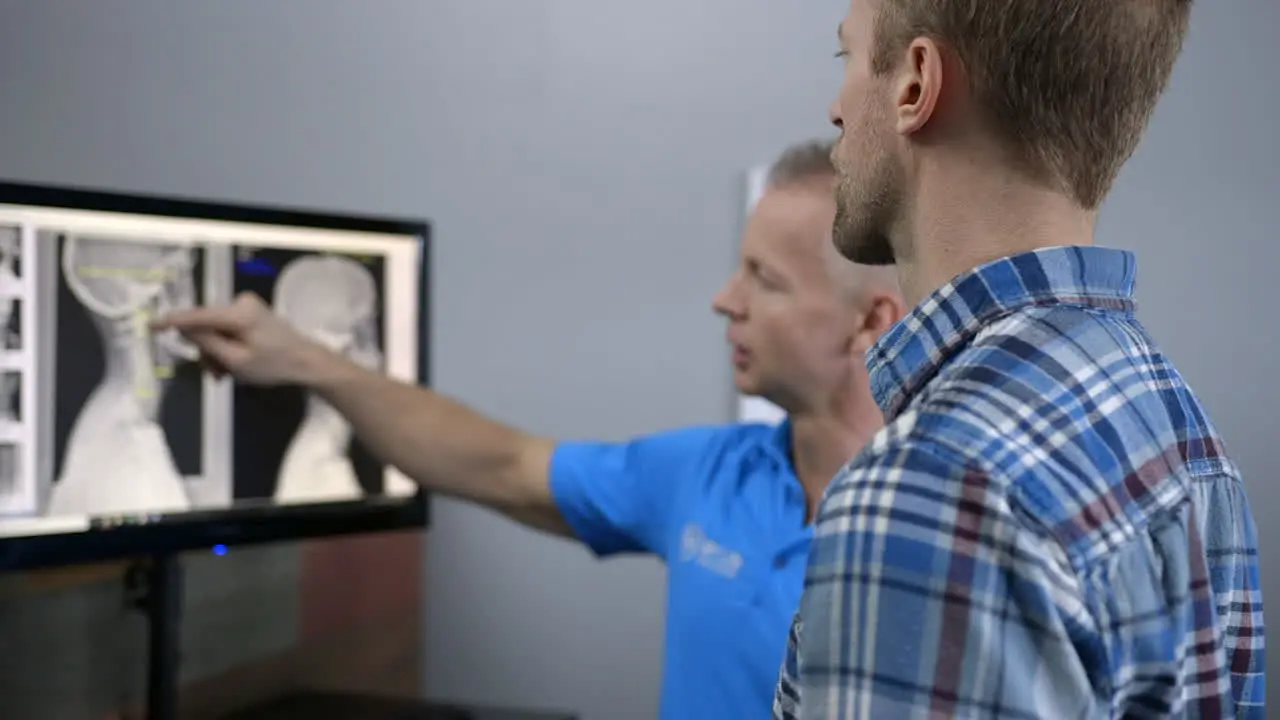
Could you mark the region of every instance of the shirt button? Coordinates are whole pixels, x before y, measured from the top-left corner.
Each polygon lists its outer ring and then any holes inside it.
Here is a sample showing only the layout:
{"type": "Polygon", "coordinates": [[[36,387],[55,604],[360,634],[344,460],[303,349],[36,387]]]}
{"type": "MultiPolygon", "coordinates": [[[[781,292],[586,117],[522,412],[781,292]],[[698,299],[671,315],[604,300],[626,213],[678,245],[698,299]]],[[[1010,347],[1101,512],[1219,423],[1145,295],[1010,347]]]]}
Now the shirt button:
{"type": "Polygon", "coordinates": [[[787,565],[787,557],[784,555],[777,555],[774,559],[773,564],[774,568],[779,570],[784,569],[787,565]]]}

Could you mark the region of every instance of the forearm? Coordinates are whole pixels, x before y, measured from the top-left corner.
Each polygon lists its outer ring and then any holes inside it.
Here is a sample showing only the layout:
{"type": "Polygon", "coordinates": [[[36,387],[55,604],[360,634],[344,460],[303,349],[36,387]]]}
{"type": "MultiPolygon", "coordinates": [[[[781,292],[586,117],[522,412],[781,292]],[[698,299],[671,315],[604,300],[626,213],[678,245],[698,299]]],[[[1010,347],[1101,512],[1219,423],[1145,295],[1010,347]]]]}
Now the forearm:
{"type": "Polygon", "coordinates": [[[376,457],[396,467],[427,489],[495,508],[528,525],[551,532],[569,534],[552,498],[547,476],[554,443],[524,433],[490,419],[431,390],[403,383],[360,367],[317,346],[303,362],[304,383],[349,420],[356,435],[376,457]]]}

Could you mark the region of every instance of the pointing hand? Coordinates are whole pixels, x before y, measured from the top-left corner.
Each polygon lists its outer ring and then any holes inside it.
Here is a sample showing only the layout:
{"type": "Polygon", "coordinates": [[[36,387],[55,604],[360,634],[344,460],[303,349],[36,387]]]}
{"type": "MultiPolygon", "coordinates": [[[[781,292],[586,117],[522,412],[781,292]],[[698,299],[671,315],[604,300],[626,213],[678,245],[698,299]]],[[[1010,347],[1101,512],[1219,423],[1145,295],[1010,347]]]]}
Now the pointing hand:
{"type": "Polygon", "coordinates": [[[229,374],[244,382],[259,385],[298,384],[304,379],[307,359],[325,350],[300,334],[270,309],[257,294],[246,292],[238,295],[231,305],[185,309],[159,318],[152,325],[152,331],[175,329],[199,349],[202,363],[217,376],[229,374]]]}

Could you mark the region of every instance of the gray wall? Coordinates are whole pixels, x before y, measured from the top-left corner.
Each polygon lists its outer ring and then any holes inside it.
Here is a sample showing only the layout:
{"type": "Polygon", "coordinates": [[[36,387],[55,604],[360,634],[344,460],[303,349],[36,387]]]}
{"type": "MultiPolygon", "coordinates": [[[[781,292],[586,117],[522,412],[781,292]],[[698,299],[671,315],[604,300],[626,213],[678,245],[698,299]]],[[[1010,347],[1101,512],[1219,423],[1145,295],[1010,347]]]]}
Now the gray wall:
{"type": "MultiPolygon", "coordinates": [[[[846,2],[782,3],[775,0],[721,0],[606,3],[595,0],[294,0],[175,3],[170,0],[0,0],[0,176],[432,217],[438,229],[435,360],[439,387],[507,421],[552,435],[617,437],[663,426],[725,417],[730,401],[719,326],[705,307],[731,261],[741,199],[740,172],[789,140],[825,130],[825,110],[839,79],[833,34],[846,2]]],[[[1199,3],[1190,46],[1148,140],[1126,173],[1104,216],[1102,240],[1141,251],[1143,316],[1207,401],[1244,468],[1259,518],[1280,510],[1271,415],[1280,398],[1273,374],[1276,322],[1266,299],[1280,255],[1280,150],[1271,127],[1280,103],[1252,73],[1279,65],[1280,6],[1271,0],[1199,3]]],[[[654,717],[659,678],[664,575],[653,562],[632,560],[599,565],[571,545],[533,536],[477,510],[440,502],[428,543],[428,689],[440,697],[573,707],[592,720],[654,717]]],[[[1263,549],[1280,547],[1280,528],[1263,523],[1263,549]]],[[[1265,577],[1272,598],[1280,598],[1280,571],[1265,577]]]]}

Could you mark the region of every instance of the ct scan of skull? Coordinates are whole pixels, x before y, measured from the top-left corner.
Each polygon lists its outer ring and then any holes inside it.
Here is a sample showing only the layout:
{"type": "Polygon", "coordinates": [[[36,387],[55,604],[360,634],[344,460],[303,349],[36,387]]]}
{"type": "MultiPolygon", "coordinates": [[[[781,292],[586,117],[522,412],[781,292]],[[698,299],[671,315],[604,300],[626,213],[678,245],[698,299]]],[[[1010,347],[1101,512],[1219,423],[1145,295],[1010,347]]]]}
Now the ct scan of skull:
{"type": "MultiPolygon", "coordinates": [[[[275,311],[301,333],[366,367],[378,369],[383,361],[377,322],[377,293],[373,277],[359,262],[342,256],[312,255],[294,260],[282,270],[276,286],[274,304],[275,311]]],[[[313,394],[308,394],[304,419],[285,456],[276,487],[276,500],[283,503],[309,502],[358,498],[364,494],[346,451],[352,437],[350,426],[332,407],[313,394]]]]}
{"type": "Polygon", "coordinates": [[[88,312],[100,338],[104,353],[104,376],[76,418],[65,451],[61,473],[50,497],[50,513],[93,514],[184,510],[190,503],[156,415],[177,362],[194,359],[197,351],[174,332],[154,334],[149,327],[156,315],[195,304],[193,249],[180,244],[141,241],[129,238],[66,236],[63,244],[61,274],[71,294],[88,312]]]}

